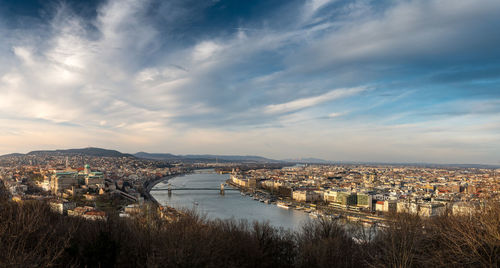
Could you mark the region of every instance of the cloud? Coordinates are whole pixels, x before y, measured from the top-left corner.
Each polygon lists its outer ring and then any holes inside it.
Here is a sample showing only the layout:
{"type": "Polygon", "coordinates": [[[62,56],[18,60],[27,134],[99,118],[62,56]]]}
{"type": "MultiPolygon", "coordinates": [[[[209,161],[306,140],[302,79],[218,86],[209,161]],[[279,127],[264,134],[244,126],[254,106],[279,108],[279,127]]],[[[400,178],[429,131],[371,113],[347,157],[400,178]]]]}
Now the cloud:
{"type": "Polygon", "coordinates": [[[219,52],[222,48],[222,46],[215,43],[216,42],[210,41],[203,41],[195,46],[193,52],[192,56],[194,61],[203,61],[211,58],[215,53],[219,52]]]}
{"type": "Polygon", "coordinates": [[[345,114],[343,113],[336,112],[328,114],[328,118],[334,118],[339,117],[345,114]]]}
{"type": "Polygon", "coordinates": [[[33,64],[32,52],[27,48],[23,47],[13,47],[13,50],[14,54],[22,60],[24,64],[31,65],[33,64]]]}
{"type": "Polygon", "coordinates": [[[287,1],[277,5],[260,5],[235,15],[223,2],[132,0],[100,2],[92,16],[84,16],[64,4],[53,5],[33,30],[28,27],[16,27],[17,18],[4,17],[0,23],[0,127],[9,131],[0,132],[0,143],[13,145],[0,150],[16,151],[22,140],[29,140],[25,147],[53,147],[60,141],[71,147],[80,145],[114,145],[125,150],[173,150],[177,153],[224,150],[228,153],[265,153],[278,158],[288,158],[287,153],[299,157],[301,152],[320,157],[359,160],[394,159],[423,159],[430,154],[460,161],[473,160],[468,152],[481,161],[498,158],[498,154],[487,150],[482,153],[470,148],[475,144],[481,148],[494,141],[499,129],[484,126],[497,121],[499,92],[496,71],[500,64],[498,2],[490,0],[468,1],[396,1],[389,4],[378,1],[287,1]],[[425,125],[447,126],[446,134],[454,142],[447,143],[425,125]],[[475,138],[467,139],[460,132],[466,130],[475,138]],[[46,135],[36,134],[38,129],[45,129],[46,135]],[[446,145],[429,149],[440,142],[446,145]],[[456,119],[468,119],[467,125],[456,119]]]}
{"type": "Polygon", "coordinates": [[[277,104],[273,104],[269,105],[264,108],[264,112],[272,114],[289,112],[314,106],[325,102],[347,97],[355,95],[367,90],[367,87],[357,87],[355,88],[347,88],[337,89],[333,90],[321,95],[317,96],[298,99],[285,103],[277,104]]]}
{"type": "Polygon", "coordinates": [[[296,56],[292,55],[289,59],[291,63],[308,61],[313,64],[297,64],[296,68],[314,71],[320,71],[325,68],[329,68],[355,64],[374,64],[378,65],[399,64],[410,65],[431,63],[438,65],[458,62],[469,61],[473,58],[485,60],[498,59],[498,50],[492,48],[493,44],[499,41],[494,25],[499,23],[496,15],[500,10],[500,3],[496,1],[462,1],[458,4],[454,1],[398,1],[383,12],[372,11],[362,19],[348,17],[337,26],[338,30],[331,31],[321,38],[315,39],[296,56]]]}
{"type": "Polygon", "coordinates": [[[335,0],[308,0],[307,2],[306,0],[305,7],[303,13],[305,15],[303,15],[305,19],[309,19],[315,15],[315,13],[319,11],[320,9],[333,2],[335,2],[335,0]]]}

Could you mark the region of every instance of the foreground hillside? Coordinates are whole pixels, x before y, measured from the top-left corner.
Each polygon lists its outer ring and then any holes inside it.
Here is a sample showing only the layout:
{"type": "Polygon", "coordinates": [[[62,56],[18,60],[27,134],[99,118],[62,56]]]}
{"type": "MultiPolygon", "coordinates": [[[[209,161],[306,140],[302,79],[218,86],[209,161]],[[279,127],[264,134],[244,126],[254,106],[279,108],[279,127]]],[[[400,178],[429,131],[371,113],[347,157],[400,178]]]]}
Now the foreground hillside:
{"type": "Polygon", "coordinates": [[[423,220],[415,216],[401,215],[395,217],[389,227],[372,236],[361,228],[344,229],[338,221],[318,220],[305,225],[300,232],[293,233],[275,229],[266,224],[229,221],[208,221],[192,213],[174,222],[168,222],[158,217],[155,209],[145,207],[139,219],[122,219],[112,216],[106,221],[88,221],[52,213],[46,204],[36,201],[19,204],[7,200],[4,196],[0,202],[0,267],[26,267],[30,266],[51,267],[67,266],[88,267],[388,267],[497,267],[500,263],[500,209],[496,203],[486,207],[472,217],[459,217],[445,216],[429,220],[423,220]]]}

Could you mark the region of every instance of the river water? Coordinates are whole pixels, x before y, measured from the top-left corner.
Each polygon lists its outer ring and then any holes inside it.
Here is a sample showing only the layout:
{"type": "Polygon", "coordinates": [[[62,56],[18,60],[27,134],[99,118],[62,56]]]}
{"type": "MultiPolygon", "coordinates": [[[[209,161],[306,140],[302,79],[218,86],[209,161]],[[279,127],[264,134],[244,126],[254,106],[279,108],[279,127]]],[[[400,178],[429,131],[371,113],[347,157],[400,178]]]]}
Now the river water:
{"type": "Polygon", "coordinates": [[[169,206],[179,209],[194,209],[212,219],[245,219],[250,222],[257,221],[261,222],[267,221],[272,225],[276,227],[282,227],[286,229],[297,230],[309,217],[307,213],[291,209],[278,208],[275,204],[267,204],[254,200],[248,196],[242,196],[239,191],[225,191],[225,195],[220,195],[218,190],[173,190],[171,196],[169,196],[167,190],[156,190],[159,189],[167,189],[169,183],[173,189],[182,188],[207,188],[220,189],[220,184],[229,179],[229,174],[219,174],[211,170],[197,170],[195,173],[173,178],[166,182],[159,183],[152,188],[151,194],[160,204],[169,206]]]}

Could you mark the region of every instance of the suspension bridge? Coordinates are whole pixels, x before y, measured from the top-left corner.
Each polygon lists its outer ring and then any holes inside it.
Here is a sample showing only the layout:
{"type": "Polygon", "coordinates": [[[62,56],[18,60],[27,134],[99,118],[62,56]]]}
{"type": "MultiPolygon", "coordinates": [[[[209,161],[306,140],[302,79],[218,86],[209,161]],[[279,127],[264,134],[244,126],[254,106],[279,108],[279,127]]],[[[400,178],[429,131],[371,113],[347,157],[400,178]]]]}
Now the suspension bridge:
{"type": "Polygon", "coordinates": [[[225,185],[221,184],[219,188],[215,187],[198,187],[200,188],[186,187],[174,188],[169,185],[168,188],[154,188],[149,191],[166,191],[170,194],[174,191],[211,191],[209,190],[216,191],[220,191],[220,194],[224,194],[225,191],[239,191],[239,189],[231,188],[229,188],[225,189],[225,185]]]}

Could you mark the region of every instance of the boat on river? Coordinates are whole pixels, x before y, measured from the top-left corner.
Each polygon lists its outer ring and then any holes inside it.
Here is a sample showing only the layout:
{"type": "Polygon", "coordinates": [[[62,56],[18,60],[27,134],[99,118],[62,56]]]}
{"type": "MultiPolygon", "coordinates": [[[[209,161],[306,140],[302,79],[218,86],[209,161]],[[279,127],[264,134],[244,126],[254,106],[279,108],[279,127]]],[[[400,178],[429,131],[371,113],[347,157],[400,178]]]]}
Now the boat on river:
{"type": "Polygon", "coordinates": [[[281,208],[288,209],[291,207],[286,203],[284,202],[277,202],[277,206],[281,208]]]}

